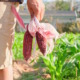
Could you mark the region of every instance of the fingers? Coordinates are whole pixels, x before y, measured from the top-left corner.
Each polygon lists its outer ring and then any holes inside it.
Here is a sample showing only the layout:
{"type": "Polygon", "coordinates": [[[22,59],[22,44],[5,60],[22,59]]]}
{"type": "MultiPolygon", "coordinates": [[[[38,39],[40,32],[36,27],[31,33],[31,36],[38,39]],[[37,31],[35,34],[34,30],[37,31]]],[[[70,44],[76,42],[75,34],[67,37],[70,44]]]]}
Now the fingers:
{"type": "Polygon", "coordinates": [[[31,9],[31,5],[29,1],[28,0],[27,4],[29,12],[31,16],[32,19],[34,17],[34,13],[32,7],[31,9]]]}
{"type": "Polygon", "coordinates": [[[36,19],[40,20],[40,15],[41,7],[38,0],[37,2],[36,0],[36,2],[32,4],[32,9],[34,13],[34,15],[38,18],[36,19]]]}
{"type": "Polygon", "coordinates": [[[34,17],[34,13],[32,9],[29,7],[28,8],[29,11],[30,13],[32,19],[34,17]]]}
{"type": "Polygon", "coordinates": [[[38,18],[36,19],[40,20],[40,11],[42,11],[38,8],[34,8],[36,9],[33,9],[34,15],[38,18]]]}
{"type": "Polygon", "coordinates": [[[41,21],[42,20],[44,15],[45,7],[43,3],[39,4],[35,7],[34,12],[35,17],[36,16],[39,21],[41,21]]]}
{"type": "Polygon", "coordinates": [[[42,20],[44,15],[45,10],[45,6],[43,5],[40,12],[40,20],[42,20]]]}

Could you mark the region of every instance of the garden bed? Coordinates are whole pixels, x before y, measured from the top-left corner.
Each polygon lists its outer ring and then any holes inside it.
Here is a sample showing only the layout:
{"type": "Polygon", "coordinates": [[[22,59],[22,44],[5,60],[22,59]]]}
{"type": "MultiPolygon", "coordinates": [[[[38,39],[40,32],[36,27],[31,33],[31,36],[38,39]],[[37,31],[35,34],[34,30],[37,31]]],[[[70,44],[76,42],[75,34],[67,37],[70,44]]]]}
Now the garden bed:
{"type": "Polygon", "coordinates": [[[62,78],[64,78],[59,80],[80,80],[80,34],[76,34],[70,33],[64,34],[66,35],[61,38],[62,39],[57,40],[54,48],[52,53],[48,56],[43,58],[42,60],[41,55],[41,54],[39,50],[38,49],[37,47],[37,52],[36,50],[35,55],[33,54],[29,60],[27,61],[29,62],[25,62],[23,59],[22,51],[23,36],[24,33],[16,33],[15,37],[15,41],[13,47],[14,60],[15,59],[13,62],[14,78],[14,80],[51,80],[51,77],[50,70],[52,70],[52,74],[55,75],[55,78],[60,75],[63,74],[62,78]],[[55,60],[55,62],[52,61],[55,60]],[[65,65],[63,64],[64,62],[65,64],[65,65]],[[65,74],[62,73],[64,72],[65,74]]]}

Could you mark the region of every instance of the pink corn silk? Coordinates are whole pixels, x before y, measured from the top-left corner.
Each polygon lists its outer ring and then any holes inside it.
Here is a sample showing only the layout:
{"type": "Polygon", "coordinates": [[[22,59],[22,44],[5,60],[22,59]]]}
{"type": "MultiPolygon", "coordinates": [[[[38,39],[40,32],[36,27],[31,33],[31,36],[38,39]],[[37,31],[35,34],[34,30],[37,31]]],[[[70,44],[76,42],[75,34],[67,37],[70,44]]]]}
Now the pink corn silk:
{"type": "Polygon", "coordinates": [[[32,42],[33,38],[30,34],[28,30],[27,30],[25,34],[24,34],[23,47],[23,54],[24,58],[26,61],[30,58],[31,54],[32,46],[32,42]]]}
{"type": "Polygon", "coordinates": [[[38,45],[38,46],[40,50],[43,54],[44,55],[45,55],[46,49],[46,38],[43,36],[38,32],[36,32],[36,38],[38,45]]]}

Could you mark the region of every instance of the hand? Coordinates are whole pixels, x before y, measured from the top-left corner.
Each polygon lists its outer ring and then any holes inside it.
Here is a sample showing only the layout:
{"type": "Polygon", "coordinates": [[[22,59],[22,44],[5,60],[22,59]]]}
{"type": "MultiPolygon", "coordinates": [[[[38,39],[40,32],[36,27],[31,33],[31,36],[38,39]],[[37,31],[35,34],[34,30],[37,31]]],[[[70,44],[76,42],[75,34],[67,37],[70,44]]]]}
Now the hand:
{"type": "Polygon", "coordinates": [[[45,8],[44,4],[43,4],[42,0],[27,0],[27,4],[29,12],[30,12],[31,17],[32,19],[35,15],[39,21],[43,19],[45,8]]]}

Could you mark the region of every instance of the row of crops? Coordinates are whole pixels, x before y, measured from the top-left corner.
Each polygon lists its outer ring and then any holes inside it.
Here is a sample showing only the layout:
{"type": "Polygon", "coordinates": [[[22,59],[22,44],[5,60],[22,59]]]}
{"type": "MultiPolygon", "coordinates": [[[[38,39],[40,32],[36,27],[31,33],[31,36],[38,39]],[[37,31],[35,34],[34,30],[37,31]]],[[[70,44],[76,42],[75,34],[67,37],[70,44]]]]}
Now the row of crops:
{"type": "MultiPolygon", "coordinates": [[[[56,41],[55,44],[54,48],[52,52],[53,53],[49,53],[47,56],[43,57],[45,56],[40,56],[40,57],[43,61],[46,66],[46,70],[47,70],[51,77],[51,80],[80,80],[80,34],[66,33],[66,34],[56,41]]],[[[23,37],[24,33],[16,33],[15,35],[15,39],[13,47],[13,51],[14,55],[13,58],[16,59],[23,59],[22,53],[22,49],[23,45],[22,46],[23,42],[23,37]]]]}

